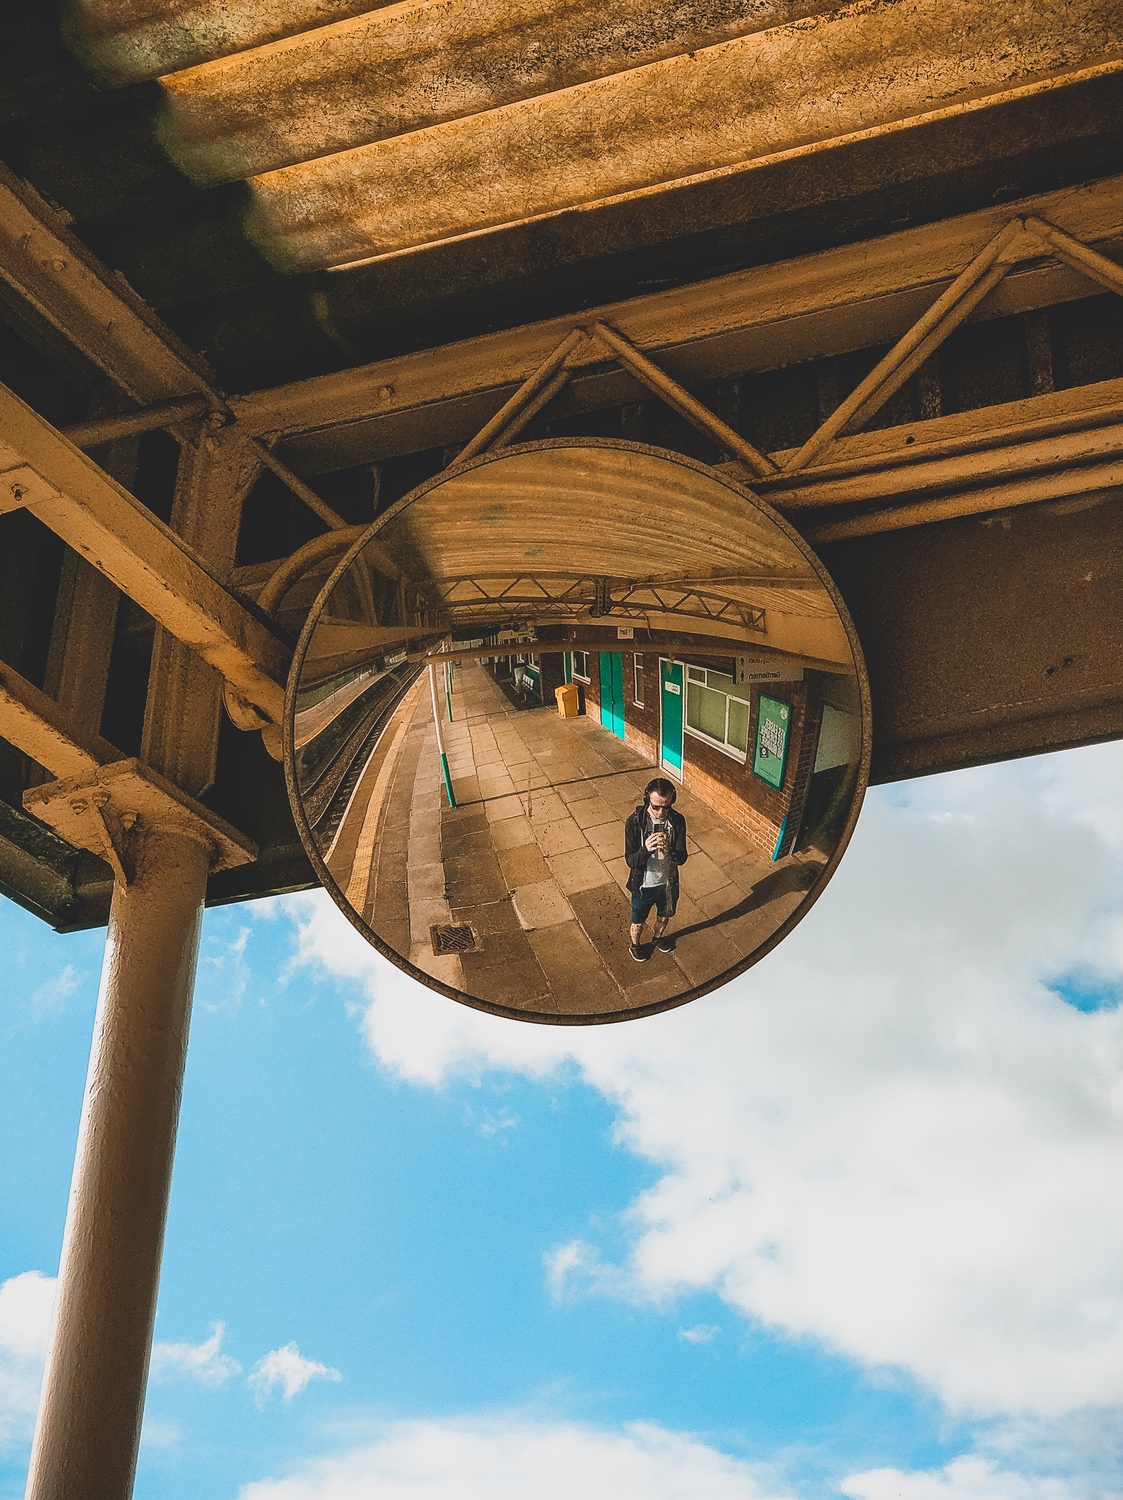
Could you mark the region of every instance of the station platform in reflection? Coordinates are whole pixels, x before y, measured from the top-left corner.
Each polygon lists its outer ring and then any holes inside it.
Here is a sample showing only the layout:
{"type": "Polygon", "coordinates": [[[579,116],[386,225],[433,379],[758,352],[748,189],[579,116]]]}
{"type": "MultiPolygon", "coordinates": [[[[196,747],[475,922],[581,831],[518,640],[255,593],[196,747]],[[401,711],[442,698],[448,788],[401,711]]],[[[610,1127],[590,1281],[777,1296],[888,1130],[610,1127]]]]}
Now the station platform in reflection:
{"type": "Polygon", "coordinates": [[[677,805],[687,818],[689,858],[681,873],[681,898],[671,928],[676,950],[638,965],[629,954],[623,823],[658,769],[589,716],[564,719],[551,707],[520,708],[479,664],[474,662],[457,671],[452,721],[442,726],[458,806],[448,807],[442,789],[429,699],[420,682],[403,700],[356,788],[326,861],[341,887],[383,941],[427,975],[495,1003],[536,1012],[601,1013],[659,1002],[725,971],[756,949],[797,908],[822,866],[813,851],[771,861],[716,812],[683,787],[677,805]],[[433,937],[449,927],[471,929],[467,950],[440,954],[433,937]]]}

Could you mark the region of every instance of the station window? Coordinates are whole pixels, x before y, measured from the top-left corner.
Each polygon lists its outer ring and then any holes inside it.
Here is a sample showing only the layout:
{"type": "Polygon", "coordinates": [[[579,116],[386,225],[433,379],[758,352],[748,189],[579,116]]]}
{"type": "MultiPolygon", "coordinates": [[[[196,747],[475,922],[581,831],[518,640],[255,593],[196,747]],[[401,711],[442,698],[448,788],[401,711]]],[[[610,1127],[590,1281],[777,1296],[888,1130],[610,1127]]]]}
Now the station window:
{"type": "Polygon", "coordinates": [[[635,654],[633,658],[633,704],[642,707],[644,702],[643,687],[643,655],[635,654]]]}
{"type": "Polygon", "coordinates": [[[743,762],[748,749],[751,687],[747,684],[737,684],[729,674],[693,666],[687,666],[686,731],[713,745],[743,762]]]}
{"type": "Polygon", "coordinates": [[[574,678],[586,683],[590,683],[589,670],[589,653],[585,651],[575,651],[572,654],[574,678]]]}

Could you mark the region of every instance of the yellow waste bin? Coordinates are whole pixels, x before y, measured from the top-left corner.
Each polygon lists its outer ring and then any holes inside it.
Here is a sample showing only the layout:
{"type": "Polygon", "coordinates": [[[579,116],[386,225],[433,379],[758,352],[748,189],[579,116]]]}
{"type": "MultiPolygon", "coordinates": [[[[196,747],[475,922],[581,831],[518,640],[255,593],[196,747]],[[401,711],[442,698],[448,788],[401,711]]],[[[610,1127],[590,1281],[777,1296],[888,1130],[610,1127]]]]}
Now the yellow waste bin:
{"type": "Polygon", "coordinates": [[[566,718],[578,716],[579,712],[578,686],[574,683],[568,683],[554,689],[559,715],[566,718]]]}

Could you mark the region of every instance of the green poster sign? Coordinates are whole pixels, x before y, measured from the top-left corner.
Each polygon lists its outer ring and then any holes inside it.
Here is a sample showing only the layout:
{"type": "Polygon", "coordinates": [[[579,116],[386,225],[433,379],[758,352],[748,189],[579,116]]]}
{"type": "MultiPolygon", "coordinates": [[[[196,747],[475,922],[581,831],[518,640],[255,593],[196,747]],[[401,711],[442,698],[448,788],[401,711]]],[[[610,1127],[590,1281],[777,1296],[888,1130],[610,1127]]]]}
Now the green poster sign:
{"type": "Polygon", "coordinates": [[[761,693],[759,698],[753,769],[755,775],[777,790],[782,788],[785,768],[791,719],[791,704],[761,693]]]}

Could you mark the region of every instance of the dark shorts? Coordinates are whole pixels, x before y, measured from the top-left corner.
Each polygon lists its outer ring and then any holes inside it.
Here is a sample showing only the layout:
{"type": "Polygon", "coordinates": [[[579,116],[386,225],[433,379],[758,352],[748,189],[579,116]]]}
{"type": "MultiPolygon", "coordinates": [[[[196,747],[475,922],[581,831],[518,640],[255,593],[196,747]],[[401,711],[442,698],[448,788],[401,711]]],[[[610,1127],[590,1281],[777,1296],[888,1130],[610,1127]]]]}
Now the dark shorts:
{"type": "Polygon", "coordinates": [[[674,915],[676,904],[669,886],[665,885],[645,887],[631,895],[631,920],[634,925],[643,925],[649,913],[654,907],[659,917],[669,918],[674,915]]]}

